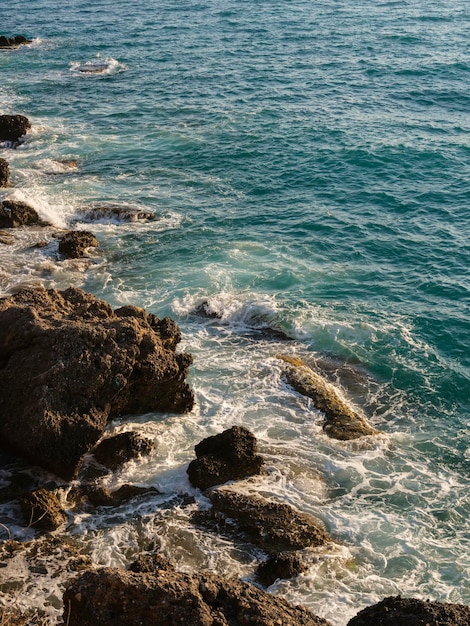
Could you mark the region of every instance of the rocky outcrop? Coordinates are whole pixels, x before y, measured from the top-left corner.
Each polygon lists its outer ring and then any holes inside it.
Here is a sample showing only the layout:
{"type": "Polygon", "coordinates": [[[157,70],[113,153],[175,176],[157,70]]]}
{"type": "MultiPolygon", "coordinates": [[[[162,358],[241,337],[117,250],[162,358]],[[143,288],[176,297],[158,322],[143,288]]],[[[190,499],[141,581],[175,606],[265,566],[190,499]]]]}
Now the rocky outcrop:
{"type": "Polygon", "coordinates": [[[10,170],[8,162],[4,159],[0,157],[0,187],[7,187],[9,186],[10,178],[10,170]]]}
{"type": "Polygon", "coordinates": [[[364,436],[378,434],[377,430],[370,425],[365,418],[351,408],[340,397],[334,386],[317,374],[300,359],[284,355],[277,355],[284,365],[284,374],[286,382],[298,392],[312,400],[316,409],[322,412],[326,416],[323,428],[326,434],[335,439],[344,440],[355,439],[364,436]]]}
{"type": "Polygon", "coordinates": [[[7,37],[1,34],[0,39],[0,48],[13,48],[22,45],[32,43],[32,40],[28,40],[25,36],[21,35],[17,35],[13,37],[7,37]]]}
{"type": "Polygon", "coordinates": [[[79,217],[80,221],[95,222],[126,222],[147,221],[151,221],[155,219],[155,215],[153,212],[128,206],[104,205],[95,206],[82,208],[79,212],[79,217]]]}
{"type": "Polygon", "coordinates": [[[67,517],[61,505],[59,498],[54,492],[43,489],[37,489],[20,500],[21,507],[26,524],[28,526],[43,530],[50,531],[56,530],[66,522],[67,517]]]}
{"type": "Polygon", "coordinates": [[[285,503],[274,502],[261,497],[243,494],[227,488],[219,488],[207,493],[213,508],[206,514],[202,512],[195,514],[195,523],[202,524],[207,521],[209,526],[220,532],[232,535],[236,532],[243,535],[245,539],[269,553],[276,553],[323,545],[332,540],[320,521],[311,515],[297,510],[285,503]]]}
{"type": "Polygon", "coordinates": [[[287,579],[292,578],[306,571],[308,567],[297,552],[285,552],[272,555],[258,566],[256,573],[257,578],[261,584],[267,587],[271,585],[278,579],[287,579]]]}
{"type": "Polygon", "coordinates": [[[14,228],[22,226],[47,226],[48,224],[42,220],[40,218],[36,210],[30,206],[22,202],[8,200],[4,200],[0,206],[0,228],[14,228]]]}
{"type": "Polygon", "coordinates": [[[132,431],[128,431],[103,439],[93,450],[93,455],[98,462],[109,469],[114,470],[124,463],[130,460],[143,455],[148,455],[154,448],[154,441],[143,437],[132,431]]]}
{"type": "Polygon", "coordinates": [[[31,123],[25,116],[19,115],[0,115],[0,140],[4,140],[13,142],[17,142],[26,134],[27,130],[31,128],[31,123]]]}
{"type": "Polygon", "coordinates": [[[0,300],[0,446],[67,479],[75,475],[82,455],[93,447],[103,434],[108,418],[124,414],[155,411],[184,413],[192,409],[194,397],[185,380],[192,358],[187,354],[177,354],[174,349],[180,338],[179,329],[173,321],[166,318],[162,320],[138,307],[123,307],[115,311],[105,302],[78,289],[70,288],[65,291],[29,289],[0,300]]]}
{"type": "Polygon", "coordinates": [[[398,597],[389,597],[374,605],[364,609],[348,622],[348,626],[468,626],[470,622],[470,607],[464,605],[426,601],[410,598],[398,597]]]}
{"type": "Polygon", "coordinates": [[[203,490],[216,485],[225,483],[230,480],[237,480],[253,475],[260,474],[263,463],[263,458],[257,454],[257,442],[255,436],[246,428],[239,426],[235,426],[219,434],[205,439],[195,446],[195,450],[197,458],[190,463],[187,472],[192,485],[203,490]]]}
{"type": "Polygon", "coordinates": [[[183,624],[194,626],[229,626],[255,623],[259,626],[271,626],[278,624],[301,626],[330,626],[327,621],[316,616],[302,607],[296,607],[249,584],[233,580],[226,580],[211,574],[186,574],[163,568],[153,573],[137,573],[108,568],[82,573],[64,593],[64,621],[70,626],[136,626],[142,624],[158,624],[162,626],[175,626],[183,624]]]}
{"type": "Polygon", "coordinates": [[[72,259],[85,257],[89,247],[98,247],[99,243],[94,234],[88,231],[68,231],[59,239],[59,252],[63,257],[72,259]]]}

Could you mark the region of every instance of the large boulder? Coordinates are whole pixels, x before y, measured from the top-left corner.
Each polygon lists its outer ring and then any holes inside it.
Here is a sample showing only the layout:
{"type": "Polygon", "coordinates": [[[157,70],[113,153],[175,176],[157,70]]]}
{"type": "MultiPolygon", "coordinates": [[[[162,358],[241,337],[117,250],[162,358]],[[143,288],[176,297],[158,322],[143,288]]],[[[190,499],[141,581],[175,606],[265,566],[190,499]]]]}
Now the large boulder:
{"type": "Polygon", "coordinates": [[[143,624],[157,624],[161,626],[179,626],[183,624],[194,626],[229,626],[247,624],[255,624],[259,626],[271,626],[278,624],[301,626],[330,626],[327,621],[316,616],[304,608],[292,605],[249,584],[233,580],[226,580],[212,574],[188,574],[178,572],[171,568],[163,567],[152,573],[139,573],[110,568],[84,572],[64,592],[64,621],[70,626],[135,626],[143,624]]]}
{"type": "Polygon", "coordinates": [[[10,178],[10,170],[8,162],[4,159],[0,157],[0,187],[5,187],[9,186],[10,178]]]}
{"type": "Polygon", "coordinates": [[[465,605],[435,602],[397,596],[398,597],[388,597],[375,605],[365,608],[349,621],[347,626],[468,626],[470,622],[470,607],[465,605]]]}
{"type": "Polygon", "coordinates": [[[305,364],[301,359],[284,355],[277,356],[283,362],[284,376],[287,383],[299,393],[311,399],[316,409],[322,412],[325,416],[325,421],[322,428],[328,436],[339,440],[347,440],[354,439],[364,436],[378,434],[377,430],[370,425],[364,417],[350,407],[340,396],[334,386],[327,381],[305,364]]]}
{"type": "Polygon", "coordinates": [[[26,134],[27,130],[31,128],[31,124],[27,117],[20,115],[0,115],[0,140],[4,140],[14,142],[18,142],[22,136],[26,134]]]}
{"type": "Polygon", "coordinates": [[[204,512],[195,514],[195,522],[204,524],[207,519],[209,527],[215,527],[220,532],[227,532],[231,534],[238,532],[244,536],[247,540],[269,553],[278,553],[323,545],[332,540],[321,521],[309,514],[297,510],[288,504],[272,501],[262,497],[240,493],[228,488],[218,488],[207,493],[213,507],[205,516],[204,512]]]}
{"type": "Polygon", "coordinates": [[[41,220],[36,210],[32,207],[22,202],[8,200],[4,200],[0,206],[0,228],[14,228],[22,226],[46,226],[47,224],[41,220]]]}
{"type": "Polygon", "coordinates": [[[86,257],[87,250],[92,247],[98,247],[99,243],[94,234],[88,231],[67,231],[60,239],[58,248],[59,252],[63,257],[72,259],[86,257]]]}
{"type": "Polygon", "coordinates": [[[195,450],[197,458],[191,462],[187,470],[190,482],[195,486],[203,490],[216,485],[224,483],[230,480],[236,480],[260,473],[264,458],[257,454],[257,442],[255,436],[246,428],[237,425],[233,427],[217,435],[205,439],[195,446],[195,450]]]}
{"type": "Polygon", "coordinates": [[[70,288],[65,291],[29,289],[0,300],[0,445],[8,452],[19,455],[52,471],[67,480],[75,476],[82,455],[94,446],[103,433],[108,419],[124,414],[156,411],[184,413],[192,409],[194,397],[185,380],[192,357],[187,354],[177,354],[174,349],[180,338],[180,331],[174,322],[166,318],[162,320],[138,307],[123,307],[113,311],[109,304],[78,289],[70,288]]]}

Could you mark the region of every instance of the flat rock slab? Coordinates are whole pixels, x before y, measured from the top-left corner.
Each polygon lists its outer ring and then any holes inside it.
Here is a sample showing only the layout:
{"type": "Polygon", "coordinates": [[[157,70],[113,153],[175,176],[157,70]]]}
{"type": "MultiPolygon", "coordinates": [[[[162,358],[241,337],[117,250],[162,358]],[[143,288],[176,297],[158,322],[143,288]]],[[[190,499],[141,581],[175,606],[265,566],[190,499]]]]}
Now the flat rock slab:
{"type": "Polygon", "coordinates": [[[468,626],[470,622],[470,607],[465,605],[435,602],[397,596],[398,597],[389,597],[374,605],[364,609],[348,622],[348,626],[468,626]]]}
{"type": "Polygon", "coordinates": [[[140,308],[128,306],[113,311],[109,304],[78,289],[70,288],[65,291],[28,289],[9,297],[0,299],[0,444],[5,450],[52,471],[66,479],[74,477],[83,454],[91,449],[103,434],[108,419],[124,414],[136,414],[154,411],[183,413],[192,409],[194,397],[185,380],[192,357],[187,354],[176,354],[175,347],[180,339],[180,330],[170,318],[160,319],[140,308]]]}
{"type": "Polygon", "coordinates": [[[370,425],[364,417],[350,407],[340,396],[334,386],[315,372],[300,359],[284,355],[277,356],[283,362],[284,376],[287,383],[296,391],[312,400],[316,409],[322,412],[325,416],[323,429],[328,436],[340,440],[350,440],[365,436],[378,434],[377,430],[370,425]]]}
{"type": "Polygon", "coordinates": [[[255,624],[259,626],[290,625],[294,626],[331,626],[327,621],[314,615],[305,608],[296,607],[249,584],[233,580],[226,580],[211,574],[187,574],[164,568],[152,573],[138,573],[109,568],[96,571],[88,571],[79,576],[64,593],[64,622],[71,626],[137,626],[143,624],[158,624],[162,626],[178,626],[182,624],[194,626],[230,626],[246,624],[255,624]]]}
{"type": "Polygon", "coordinates": [[[285,503],[274,502],[265,498],[243,494],[228,488],[222,488],[211,491],[207,494],[212,504],[212,517],[222,524],[227,524],[232,530],[234,521],[239,531],[253,544],[270,553],[287,551],[323,545],[332,540],[320,520],[309,514],[297,510],[285,503]]]}

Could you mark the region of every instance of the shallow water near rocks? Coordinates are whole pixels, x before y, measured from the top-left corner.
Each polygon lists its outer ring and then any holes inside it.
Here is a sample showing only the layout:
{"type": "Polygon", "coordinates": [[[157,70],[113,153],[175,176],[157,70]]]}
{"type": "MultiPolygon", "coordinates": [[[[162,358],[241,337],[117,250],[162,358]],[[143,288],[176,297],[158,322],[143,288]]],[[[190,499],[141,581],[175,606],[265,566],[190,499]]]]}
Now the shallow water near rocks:
{"type": "MultiPolygon", "coordinates": [[[[391,594],[470,604],[469,410],[470,406],[469,235],[469,6],[461,0],[424,3],[414,0],[351,3],[262,0],[256,3],[218,1],[152,4],[79,1],[59,6],[50,0],[10,1],[1,18],[4,35],[26,34],[34,43],[0,53],[0,112],[27,114],[34,126],[21,147],[0,151],[10,164],[13,187],[0,191],[0,197],[30,202],[54,227],[92,229],[101,243],[96,255],[73,263],[60,259],[53,245],[32,249],[40,236],[35,229],[15,231],[12,245],[0,245],[0,292],[5,295],[25,285],[81,286],[117,306],[130,303],[176,320],[183,330],[182,348],[195,356],[190,377],[198,402],[192,414],[130,416],[110,424],[110,431],[133,429],[156,440],[156,450],[147,458],[128,464],[106,481],[111,489],[127,482],[158,487],[162,495],[139,498],[117,508],[69,514],[68,534],[99,564],[124,566],[153,541],[184,570],[198,568],[252,579],[259,554],[251,547],[207,534],[190,523],[191,511],[208,503],[187,481],[186,468],[200,439],[240,423],[255,433],[266,462],[266,473],[237,487],[289,503],[320,518],[338,543],[334,550],[308,554],[309,570],[296,579],[276,582],[269,590],[343,626],[358,610],[391,594]],[[331,440],[322,432],[322,420],[309,401],[293,392],[282,379],[277,353],[294,354],[317,366],[383,435],[347,443],[331,440]],[[81,208],[102,203],[155,212],[156,220],[80,222],[81,208]],[[205,300],[220,318],[203,318],[192,313],[205,300]],[[294,340],[286,343],[260,331],[267,328],[283,331],[294,340]]],[[[60,580],[47,597],[44,574],[30,594],[17,599],[24,604],[44,603],[53,620],[60,612],[60,580]]],[[[15,539],[30,539],[32,531],[21,526],[15,504],[0,507],[0,519],[15,539]]]]}

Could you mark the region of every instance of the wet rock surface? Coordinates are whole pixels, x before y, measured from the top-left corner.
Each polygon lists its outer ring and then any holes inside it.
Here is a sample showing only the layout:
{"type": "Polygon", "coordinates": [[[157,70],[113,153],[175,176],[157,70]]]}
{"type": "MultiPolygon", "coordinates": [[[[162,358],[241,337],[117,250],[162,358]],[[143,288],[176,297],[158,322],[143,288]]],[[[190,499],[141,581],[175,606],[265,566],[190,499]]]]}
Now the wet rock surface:
{"type": "Polygon", "coordinates": [[[253,475],[260,474],[263,463],[263,458],[257,454],[257,444],[256,437],[246,428],[239,426],[235,426],[219,434],[205,439],[195,446],[195,450],[197,458],[190,463],[187,472],[191,483],[202,490],[228,481],[241,479],[253,475]]]}
{"type": "Polygon", "coordinates": [[[411,598],[398,597],[389,597],[374,605],[364,609],[348,622],[348,626],[468,626],[470,622],[470,607],[462,605],[427,601],[411,598]]]}
{"type": "Polygon", "coordinates": [[[159,493],[156,488],[148,487],[140,487],[136,485],[124,484],[116,490],[112,491],[101,485],[94,483],[81,485],[70,494],[69,499],[75,502],[75,504],[83,504],[84,499],[94,507],[107,506],[111,507],[120,505],[127,502],[132,499],[149,494],[155,495],[159,493]]]}
{"type": "Polygon", "coordinates": [[[7,187],[9,186],[10,178],[10,170],[8,162],[4,159],[0,157],[0,187],[7,187]]]}
{"type": "Polygon", "coordinates": [[[279,579],[287,579],[292,578],[308,570],[308,568],[300,555],[295,552],[283,552],[285,553],[274,554],[258,566],[256,573],[257,578],[262,585],[269,586],[279,579]]]}
{"type": "Polygon", "coordinates": [[[95,458],[102,465],[112,470],[116,469],[125,462],[143,455],[148,455],[154,448],[154,442],[151,440],[131,431],[127,431],[102,440],[92,451],[95,458]]]}
{"type": "Polygon", "coordinates": [[[366,419],[346,404],[339,395],[334,386],[325,380],[299,359],[285,355],[277,355],[284,365],[284,374],[286,382],[298,392],[312,400],[316,409],[322,412],[325,416],[325,422],[323,428],[326,434],[335,439],[344,440],[355,439],[364,436],[377,434],[379,432],[369,424],[366,419]]]}
{"type": "Polygon", "coordinates": [[[57,495],[51,491],[44,489],[38,489],[23,497],[20,501],[21,507],[26,525],[30,527],[47,531],[52,531],[57,529],[67,521],[67,517],[63,508],[57,495]]]}
{"type": "Polygon", "coordinates": [[[80,221],[95,222],[125,222],[148,221],[154,220],[156,216],[153,212],[135,207],[106,205],[98,205],[80,209],[79,214],[80,221]]]}
{"type": "Polygon", "coordinates": [[[60,237],[58,249],[61,255],[66,258],[72,258],[70,259],[81,258],[87,255],[87,250],[92,247],[98,247],[99,243],[94,234],[88,231],[69,231],[60,237]]]}
{"type": "Polygon", "coordinates": [[[107,568],[96,571],[86,572],[79,576],[64,593],[64,618],[69,626],[135,626],[143,624],[158,624],[164,626],[187,624],[193,626],[232,626],[246,624],[256,624],[260,626],[271,626],[278,624],[301,626],[329,626],[328,622],[314,615],[304,608],[296,607],[249,584],[233,580],[226,580],[211,574],[187,574],[164,568],[152,573],[138,573],[107,568]]]}
{"type": "Polygon", "coordinates": [[[172,320],[166,321],[135,307],[123,308],[114,312],[107,303],[78,289],[72,288],[65,291],[29,289],[0,300],[0,444],[7,451],[48,469],[67,479],[74,477],[82,455],[93,447],[103,434],[108,418],[124,414],[154,411],[183,413],[191,410],[194,402],[193,393],[185,381],[191,358],[189,354],[177,354],[174,348],[180,337],[179,330],[172,320]]]}
{"type": "Polygon", "coordinates": [[[209,527],[222,533],[232,535],[236,532],[243,535],[247,540],[269,553],[278,553],[323,545],[332,540],[320,521],[311,515],[297,510],[287,504],[274,502],[258,496],[253,496],[240,493],[228,488],[219,488],[206,493],[212,504],[212,508],[208,513],[200,512],[195,515],[195,523],[202,525],[206,523],[209,527]]]}
{"type": "Polygon", "coordinates": [[[32,40],[27,39],[24,35],[17,35],[12,37],[8,37],[4,35],[0,35],[0,48],[13,48],[17,47],[21,45],[32,43],[32,40]]]}
{"type": "Polygon", "coordinates": [[[0,228],[16,228],[22,226],[47,226],[48,224],[42,220],[40,218],[36,210],[32,207],[22,202],[4,200],[0,206],[0,228]]]}
{"type": "Polygon", "coordinates": [[[31,124],[27,117],[20,115],[0,115],[0,140],[4,140],[14,142],[18,142],[26,133],[31,127],[31,124]]]}

